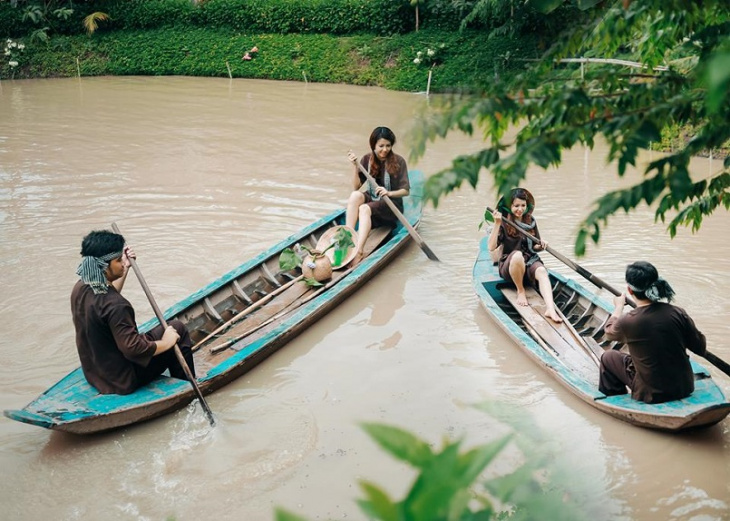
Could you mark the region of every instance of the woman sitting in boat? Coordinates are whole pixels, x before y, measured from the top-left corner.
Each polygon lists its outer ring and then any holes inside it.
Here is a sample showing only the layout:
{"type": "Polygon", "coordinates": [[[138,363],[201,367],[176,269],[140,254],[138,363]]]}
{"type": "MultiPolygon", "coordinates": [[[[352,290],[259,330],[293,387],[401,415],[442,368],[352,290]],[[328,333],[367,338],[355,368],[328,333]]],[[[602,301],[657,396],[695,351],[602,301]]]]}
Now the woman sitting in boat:
{"type": "Polygon", "coordinates": [[[399,211],[403,212],[403,197],[409,196],[410,188],[407,164],[403,157],[393,152],[392,148],[396,142],[395,134],[387,127],[376,127],[370,135],[369,142],[371,152],[363,156],[359,162],[375,180],[377,185],[373,187],[359,170],[357,156],[350,151],[347,158],[354,164],[353,186],[354,190],[349,197],[346,213],[346,225],[354,229],[358,222],[356,253],[352,264],[358,263],[362,258],[366,239],[372,227],[385,226],[393,226],[398,222],[397,218],[381,197],[386,196],[390,198],[399,211]]]}
{"type": "Polygon", "coordinates": [[[172,377],[186,379],[185,373],[171,348],[177,343],[193,375],[195,374],[191,349],[192,341],[183,323],[173,319],[165,330],[161,325],[142,335],[137,329],[133,307],[121,294],[130,264],[129,257],[136,258],[133,252],[126,248],[123,236],[110,231],[91,231],[83,240],[81,253],[83,257],[77,273],[80,277],[71,294],[71,308],[76,334],[76,343],[85,379],[102,394],[129,394],[158,377],[168,368],[172,377]]]}
{"type": "Polygon", "coordinates": [[[522,188],[515,188],[511,192],[508,200],[501,198],[492,214],[496,224],[490,235],[488,245],[490,252],[495,252],[502,245],[498,266],[500,277],[513,282],[517,290],[517,304],[523,306],[528,305],[525,289],[526,285],[535,287],[536,282],[546,306],[545,316],[556,322],[563,322],[555,307],[548,273],[537,252],[545,249],[548,244],[540,238],[536,220],[532,215],[535,205],[534,198],[530,192],[522,188]],[[511,226],[502,222],[505,214],[509,216],[512,223],[534,236],[534,240],[526,238],[511,226]]]}
{"type": "Polygon", "coordinates": [[[607,395],[626,394],[628,385],[633,399],[648,403],[658,403],[685,398],[694,391],[694,377],[686,348],[702,356],[706,351],[706,340],[687,313],[679,307],[670,304],[675,292],[666,281],[658,276],[658,270],[649,262],[637,261],[627,267],[625,276],[628,294],[636,300],[636,308],[624,315],[623,311],[626,300],[626,293],[614,298],[614,311],[605,326],[605,338],[625,343],[628,347],[629,354],[614,350],[607,350],[601,356],[599,390],[607,395]]]}

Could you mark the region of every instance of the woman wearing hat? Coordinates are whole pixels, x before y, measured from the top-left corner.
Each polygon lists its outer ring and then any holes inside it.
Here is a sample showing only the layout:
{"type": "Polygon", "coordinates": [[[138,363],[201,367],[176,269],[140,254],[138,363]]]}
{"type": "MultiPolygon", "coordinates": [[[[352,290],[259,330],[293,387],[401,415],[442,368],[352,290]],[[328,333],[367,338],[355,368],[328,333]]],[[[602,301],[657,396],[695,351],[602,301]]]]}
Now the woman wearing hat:
{"type": "Polygon", "coordinates": [[[353,185],[354,190],[349,197],[346,213],[346,225],[353,229],[358,222],[356,253],[353,263],[357,264],[362,258],[364,245],[371,228],[384,225],[393,226],[399,221],[381,197],[388,196],[399,211],[403,212],[403,198],[409,195],[410,189],[407,164],[403,157],[393,152],[392,148],[397,140],[394,134],[388,127],[376,127],[370,135],[369,142],[371,153],[364,155],[360,160],[360,164],[369,172],[376,182],[376,186],[371,186],[359,169],[357,162],[358,158],[351,150],[348,154],[348,160],[354,164],[353,185]]]}
{"type": "Polygon", "coordinates": [[[548,272],[537,254],[548,246],[540,237],[535,218],[531,215],[535,205],[534,198],[530,192],[522,188],[515,188],[510,193],[508,200],[501,198],[497,205],[497,209],[492,214],[495,221],[495,227],[490,235],[488,242],[489,250],[493,252],[502,245],[502,251],[498,264],[500,276],[506,280],[510,280],[516,285],[518,305],[528,306],[525,290],[526,284],[538,288],[546,304],[545,316],[556,322],[563,322],[555,307],[548,272]],[[534,240],[525,237],[510,226],[503,224],[503,217],[506,213],[512,222],[533,236],[534,240]]]}

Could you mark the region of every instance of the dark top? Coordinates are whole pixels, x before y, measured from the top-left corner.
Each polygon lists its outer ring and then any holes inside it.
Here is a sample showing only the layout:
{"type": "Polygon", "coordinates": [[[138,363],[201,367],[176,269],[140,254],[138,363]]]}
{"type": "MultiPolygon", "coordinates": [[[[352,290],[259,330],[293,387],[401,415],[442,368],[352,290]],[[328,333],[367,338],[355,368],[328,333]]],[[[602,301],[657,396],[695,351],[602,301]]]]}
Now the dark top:
{"type": "Polygon", "coordinates": [[[632,398],[648,403],[658,403],[687,397],[694,391],[694,378],[686,348],[702,356],[706,351],[706,340],[704,335],[698,331],[693,321],[683,309],[666,303],[657,302],[631,310],[620,318],[610,317],[605,327],[605,334],[608,339],[626,343],[636,372],[632,389],[632,398]]]}
{"type": "MultiPolygon", "coordinates": [[[[526,265],[531,258],[536,257],[534,262],[540,258],[536,253],[532,253],[529,248],[529,240],[517,231],[515,236],[510,235],[504,230],[511,225],[504,222],[499,229],[497,241],[497,245],[503,245],[502,254],[499,261],[500,268],[514,250],[521,250],[526,265]]],[[[533,249],[539,250],[540,246],[540,236],[538,227],[534,219],[535,225],[534,229],[527,231],[536,237],[532,245],[533,249]]]]}
{"type": "MultiPolygon", "coordinates": [[[[407,164],[404,158],[397,154],[393,153],[396,159],[398,168],[394,171],[388,171],[390,179],[390,191],[395,191],[401,189],[405,189],[410,190],[407,164]]],[[[403,199],[400,197],[395,197],[390,199],[402,214],[403,211],[403,199]]],[[[367,154],[359,160],[367,172],[370,158],[372,154],[367,154]]],[[[379,186],[384,186],[384,176],[382,172],[377,176],[372,176],[379,186]]],[[[363,173],[359,171],[358,175],[362,183],[366,183],[367,179],[363,173]]]]}
{"type": "Polygon", "coordinates": [[[111,285],[106,294],[94,294],[92,288],[79,280],[74,287],[71,296],[71,308],[76,334],[76,343],[83,372],[88,382],[103,394],[129,394],[140,386],[133,365],[147,366],[156,350],[156,344],[139,333],[136,324],[134,310],[129,302],[111,285]]]}

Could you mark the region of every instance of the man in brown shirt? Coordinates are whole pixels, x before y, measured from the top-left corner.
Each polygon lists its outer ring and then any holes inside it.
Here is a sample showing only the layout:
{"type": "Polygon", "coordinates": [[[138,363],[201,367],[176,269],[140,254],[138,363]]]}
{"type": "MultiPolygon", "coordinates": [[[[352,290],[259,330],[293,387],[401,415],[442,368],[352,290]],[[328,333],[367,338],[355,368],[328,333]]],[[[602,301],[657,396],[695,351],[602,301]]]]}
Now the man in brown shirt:
{"type": "Polygon", "coordinates": [[[607,395],[625,394],[627,385],[631,390],[631,398],[648,403],[658,403],[685,398],[694,391],[694,378],[686,348],[702,356],[706,350],[706,340],[687,313],[681,308],[659,301],[663,299],[670,301],[675,293],[667,282],[658,276],[656,268],[648,262],[639,261],[628,266],[626,272],[628,293],[635,298],[637,307],[624,315],[623,310],[627,297],[622,294],[614,299],[615,308],[605,327],[605,334],[608,339],[623,342],[628,346],[629,354],[612,350],[604,352],[601,358],[599,390],[607,395]]]}
{"type": "Polygon", "coordinates": [[[121,293],[129,268],[128,256],[135,256],[124,245],[124,238],[120,235],[106,230],[90,232],[82,241],[82,261],[77,271],[81,278],[73,288],[71,296],[71,307],[76,334],[76,342],[83,372],[88,382],[103,394],[129,394],[158,377],[167,369],[172,377],[184,379],[185,375],[171,348],[177,343],[193,375],[195,374],[191,349],[192,342],[184,325],[178,321],[171,321],[166,330],[159,326],[144,334],[140,334],[136,325],[134,309],[121,293]]]}

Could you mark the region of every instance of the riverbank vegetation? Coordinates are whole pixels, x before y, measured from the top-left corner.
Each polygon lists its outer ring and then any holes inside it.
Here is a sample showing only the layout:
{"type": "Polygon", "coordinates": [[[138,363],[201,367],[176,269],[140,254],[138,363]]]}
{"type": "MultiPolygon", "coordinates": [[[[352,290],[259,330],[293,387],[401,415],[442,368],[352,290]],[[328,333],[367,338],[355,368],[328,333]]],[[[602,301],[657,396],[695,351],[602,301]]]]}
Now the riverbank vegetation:
{"type": "Polygon", "coordinates": [[[75,3],[72,11],[61,0],[42,8],[30,1],[19,0],[17,7],[0,2],[0,35],[25,46],[23,55],[0,62],[0,78],[23,78],[108,75],[186,75],[324,82],[382,86],[391,90],[426,91],[430,69],[432,91],[472,91],[524,67],[525,60],[538,59],[560,25],[563,12],[547,19],[532,9],[519,11],[519,24],[503,13],[488,11],[464,21],[475,1],[457,2],[434,0],[419,8],[420,31],[415,31],[415,13],[409,2],[386,0],[209,0],[194,4],[187,0],[94,1],[75,3]],[[489,31],[512,26],[490,38],[489,31]],[[93,34],[87,31],[93,21],[93,34]]]}

